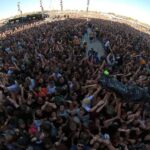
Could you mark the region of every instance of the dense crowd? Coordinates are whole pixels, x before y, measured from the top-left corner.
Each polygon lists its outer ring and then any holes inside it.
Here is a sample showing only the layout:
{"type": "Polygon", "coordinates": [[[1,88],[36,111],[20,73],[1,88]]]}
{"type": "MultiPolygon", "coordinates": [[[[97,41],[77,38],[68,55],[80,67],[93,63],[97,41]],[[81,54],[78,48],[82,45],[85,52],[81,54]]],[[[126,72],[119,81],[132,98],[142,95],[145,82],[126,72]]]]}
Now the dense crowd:
{"type": "Polygon", "coordinates": [[[150,40],[149,36],[130,27],[124,24],[113,23],[103,20],[99,20],[93,19],[88,22],[83,19],[69,19],[45,24],[33,23],[14,27],[7,30],[3,30],[0,34],[0,128],[0,150],[94,150],[150,150],[150,115],[149,111],[150,107],[149,103],[140,102],[140,103],[127,102],[114,92],[102,87],[98,82],[99,78],[103,75],[107,75],[118,79],[121,83],[136,85],[149,90],[150,72],[150,62],[149,58],[150,40]],[[105,52],[105,56],[99,57],[95,49],[87,50],[87,44],[82,38],[90,27],[91,33],[88,35],[91,42],[98,40],[102,42],[105,52]]]}

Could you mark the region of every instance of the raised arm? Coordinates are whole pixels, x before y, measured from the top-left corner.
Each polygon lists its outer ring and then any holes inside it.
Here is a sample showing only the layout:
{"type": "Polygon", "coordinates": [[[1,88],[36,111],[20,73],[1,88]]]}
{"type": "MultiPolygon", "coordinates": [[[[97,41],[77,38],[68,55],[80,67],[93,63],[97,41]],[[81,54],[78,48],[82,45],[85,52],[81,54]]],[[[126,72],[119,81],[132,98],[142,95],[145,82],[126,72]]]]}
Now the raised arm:
{"type": "Polygon", "coordinates": [[[91,144],[95,143],[93,142],[98,142],[105,145],[108,149],[109,150],[116,150],[115,147],[114,147],[109,139],[105,140],[98,137],[93,137],[93,138],[90,143],[91,144]]]}
{"type": "Polygon", "coordinates": [[[58,108],[57,107],[54,103],[46,102],[45,103],[41,108],[41,110],[45,110],[47,106],[52,107],[54,109],[58,108]]]}
{"type": "Polygon", "coordinates": [[[105,107],[111,94],[109,93],[107,93],[103,99],[104,100],[99,101],[96,105],[91,108],[90,112],[92,112],[96,110],[97,114],[98,113],[104,108],[104,105],[105,107]]]}
{"type": "Polygon", "coordinates": [[[98,84],[94,84],[90,85],[82,86],[83,89],[96,87],[97,85],[98,84]]]}
{"type": "Polygon", "coordinates": [[[8,96],[7,95],[7,99],[13,104],[15,108],[18,108],[19,106],[16,101],[8,96]]]}
{"type": "Polygon", "coordinates": [[[141,69],[141,66],[140,66],[131,78],[133,81],[136,76],[137,76],[141,69]]]}
{"type": "Polygon", "coordinates": [[[102,88],[99,86],[97,90],[93,93],[93,98],[95,98],[99,92],[100,92],[102,88]]]}

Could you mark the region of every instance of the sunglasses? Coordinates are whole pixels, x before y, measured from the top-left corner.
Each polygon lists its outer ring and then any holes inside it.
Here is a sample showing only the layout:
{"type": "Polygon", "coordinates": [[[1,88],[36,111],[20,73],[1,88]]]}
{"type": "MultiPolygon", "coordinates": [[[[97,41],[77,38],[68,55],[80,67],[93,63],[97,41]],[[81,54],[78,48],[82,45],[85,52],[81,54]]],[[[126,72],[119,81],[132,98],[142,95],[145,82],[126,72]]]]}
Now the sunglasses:
{"type": "Polygon", "coordinates": [[[83,148],[84,146],[80,144],[78,144],[77,147],[83,148]]]}

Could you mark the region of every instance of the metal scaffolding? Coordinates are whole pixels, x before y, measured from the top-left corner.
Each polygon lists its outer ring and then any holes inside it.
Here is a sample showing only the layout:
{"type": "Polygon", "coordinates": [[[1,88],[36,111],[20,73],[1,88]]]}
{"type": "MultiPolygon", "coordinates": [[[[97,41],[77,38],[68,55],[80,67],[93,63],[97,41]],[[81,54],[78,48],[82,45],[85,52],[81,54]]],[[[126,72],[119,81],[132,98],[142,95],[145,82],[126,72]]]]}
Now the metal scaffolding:
{"type": "Polygon", "coordinates": [[[20,2],[17,3],[18,11],[19,14],[22,18],[22,11],[20,6],[20,2]]]}
{"type": "Polygon", "coordinates": [[[60,3],[61,11],[63,11],[63,0],[60,0],[60,3]]]}
{"type": "Polygon", "coordinates": [[[42,0],[40,0],[40,4],[42,16],[44,16],[44,10],[42,0]]]}
{"type": "Polygon", "coordinates": [[[88,13],[89,9],[90,0],[87,0],[87,8],[86,10],[88,13]]]}

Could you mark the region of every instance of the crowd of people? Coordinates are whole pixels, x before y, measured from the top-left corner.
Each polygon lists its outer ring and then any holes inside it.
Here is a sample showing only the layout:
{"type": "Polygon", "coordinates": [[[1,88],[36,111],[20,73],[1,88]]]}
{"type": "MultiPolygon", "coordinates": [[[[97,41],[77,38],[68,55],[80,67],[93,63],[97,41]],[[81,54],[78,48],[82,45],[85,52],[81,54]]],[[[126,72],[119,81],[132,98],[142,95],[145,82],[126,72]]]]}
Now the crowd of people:
{"type": "Polygon", "coordinates": [[[101,86],[98,81],[102,75],[112,76],[125,84],[131,84],[140,86],[140,87],[149,89],[150,73],[150,62],[149,58],[150,42],[150,36],[136,30],[127,25],[103,20],[93,19],[88,22],[83,19],[68,19],[60,21],[42,24],[36,23],[31,23],[14,27],[7,30],[3,30],[0,34],[0,128],[0,150],[94,150],[150,150],[150,115],[149,111],[150,107],[149,103],[140,102],[140,103],[127,102],[116,93],[101,86]],[[99,57],[93,48],[90,52],[87,48],[87,42],[83,43],[83,37],[87,32],[89,27],[93,33],[89,35],[90,41],[94,43],[93,36],[102,42],[105,52],[105,56],[99,57]]]}

